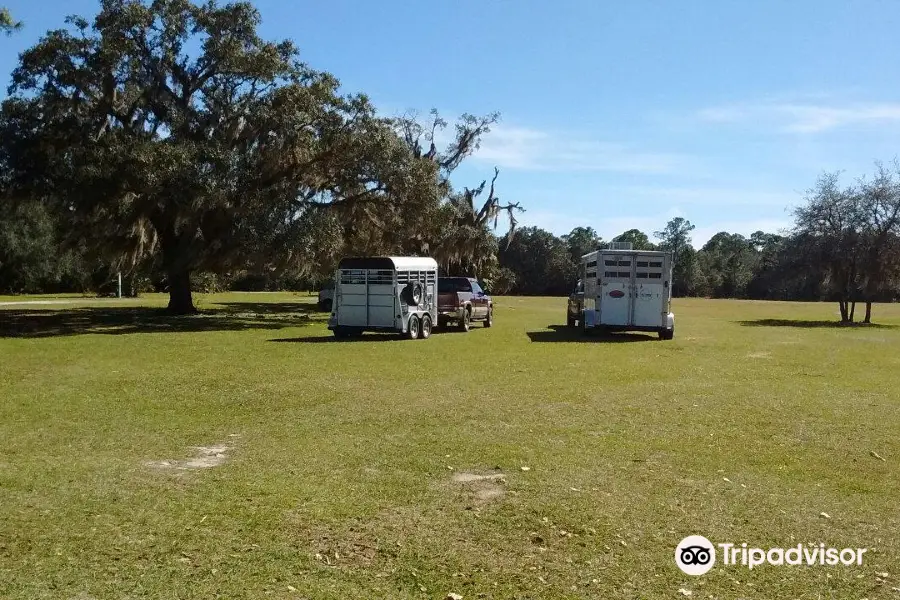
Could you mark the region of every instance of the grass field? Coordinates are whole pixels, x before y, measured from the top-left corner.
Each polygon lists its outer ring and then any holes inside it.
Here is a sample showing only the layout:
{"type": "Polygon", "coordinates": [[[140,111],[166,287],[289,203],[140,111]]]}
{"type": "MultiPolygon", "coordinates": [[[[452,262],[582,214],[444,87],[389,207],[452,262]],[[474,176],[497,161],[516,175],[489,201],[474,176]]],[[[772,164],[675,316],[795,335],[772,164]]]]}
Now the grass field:
{"type": "Polygon", "coordinates": [[[835,327],[837,305],[675,300],[676,334],[672,342],[637,334],[587,340],[564,330],[565,298],[498,298],[494,328],[442,333],[414,342],[371,333],[356,341],[334,342],[308,294],[231,294],[199,298],[202,315],[181,319],[160,317],[151,307],[165,304],[159,295],[135,301],[83,301],[70,305],[5,305],[0,313],[0,598],[446,598],[606,598],[900,598],[900,305],[875,306],[876,327],[835,327]],[[684,576],[674,563],[675,545],[688,534],[764,548],[806,545],[869,548],[862,566],[722,566],[700,577],[684,576]]]}

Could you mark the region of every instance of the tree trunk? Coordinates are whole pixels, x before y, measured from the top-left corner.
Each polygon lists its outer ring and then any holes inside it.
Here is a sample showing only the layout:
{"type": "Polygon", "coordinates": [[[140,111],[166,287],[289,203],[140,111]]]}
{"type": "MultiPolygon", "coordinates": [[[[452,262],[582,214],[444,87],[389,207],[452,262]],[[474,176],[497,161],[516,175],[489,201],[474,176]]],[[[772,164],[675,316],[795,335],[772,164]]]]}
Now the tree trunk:
{"type": "Polygon", "coordinates": [[[193,305],[190,281],[190,271],[183,271],[181,272],[170,272],[167,278],[170,298],[167,310],[170,314],[179,315],[193,314],[197,312],[195,306],[193,305]]]}
{"type": "Polygon", "coordinates": [[[854,320],[856,301],[852,301],[849,316],[849,321],[851,324],[854,320]]]}
{"type": "Polygon", "coordinates": [[[841,319],[841,322],[844,323],[848,322],[848,313],[847,304],[844,300],[840,300],[839,303],[841,319]]]}
{"type": "Polygon", "coordinates": [[[871,323],[871,316],[872,302],[867,300],[866,304],[866,308],[864,320],[864,323],[868,324],[871,323]]]}

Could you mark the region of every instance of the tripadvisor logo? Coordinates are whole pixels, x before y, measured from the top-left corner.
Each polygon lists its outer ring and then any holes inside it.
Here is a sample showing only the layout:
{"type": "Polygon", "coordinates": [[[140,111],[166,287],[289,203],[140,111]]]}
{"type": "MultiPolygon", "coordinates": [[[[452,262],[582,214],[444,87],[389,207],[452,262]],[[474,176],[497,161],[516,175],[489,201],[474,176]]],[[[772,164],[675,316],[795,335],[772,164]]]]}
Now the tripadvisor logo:
{"type": "Polygon", "coordinates": [[[713,544],[705,537],[698,535],[692,535],[683,539],[676,548],[675,553],[675,561],[679,568],[685,573],[689,575],[702,575],[708,572],[714,565],[716,561],[716,556],[713,544]]]}
{"type": "Polygon", "coordinates": [[[716,564],[717,546],[724,566],[744,566],[751,570],[756,567],[766,564],[774,566],[793,566],[804,565],[811,566],[862,565],[863,557],[868,548],[849,548],[839,549],[827,547],[823,544],[808,546],[802,544],[789,548],[772,548],[766,549],[751,547],[744,543],[739,546],[732,543],[720,543],[715,545],[706,538],[699,535],[691,535],[680,541],[675,550],[675,563],[687,575],[704,575],[716,564]]]}

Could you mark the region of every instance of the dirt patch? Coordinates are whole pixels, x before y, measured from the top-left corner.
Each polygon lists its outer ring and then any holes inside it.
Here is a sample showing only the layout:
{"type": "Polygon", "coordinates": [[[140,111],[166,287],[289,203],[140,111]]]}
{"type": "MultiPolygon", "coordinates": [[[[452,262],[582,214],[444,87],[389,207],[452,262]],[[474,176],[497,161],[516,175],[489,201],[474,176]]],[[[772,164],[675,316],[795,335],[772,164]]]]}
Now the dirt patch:
{"type": "Polygon", "coordinates": [[[472,495],[475,500],[481,502],[488,502],[502,498],[505,493],[503,485],[507,482],[504,473],[497,473],[483,474],[467,472],[460,472],[453,475],[452,481],[465,487],[472,495]]]}
{"type": "Polygon", "coordinates": [[[771,358],[771,354],[768,352],[763,351],[761,352],[756,352],[747,354],[747,358],[766,359],[771,358]]]}
{"type": "MultiPolygon", "coordinates": [[[[160,469],[179,470],[178,471],[204,469],[211,468],[219,466],[225,463],[228,457],[228,453],[233,449],[232,443],[227,442],[209,446],[195,446],[190,448],[193,452],[193,456],[180,460],[168,460],[150,461],[146,463],[148,466],[160,469]]],[[[232,433],[229,437],[233,440],[239,436],[232,433]]]]}

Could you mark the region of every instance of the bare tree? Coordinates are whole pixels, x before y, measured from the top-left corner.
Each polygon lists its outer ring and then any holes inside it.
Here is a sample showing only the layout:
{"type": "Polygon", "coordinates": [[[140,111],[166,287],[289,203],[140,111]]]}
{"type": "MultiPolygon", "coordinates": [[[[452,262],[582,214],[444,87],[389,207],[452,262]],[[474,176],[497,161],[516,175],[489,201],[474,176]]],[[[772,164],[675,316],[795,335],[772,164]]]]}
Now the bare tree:
{"type": "Polygon", "coordinates": [[[900,166],[895,161],[892,171],[878,163],[876,174],[871,181],[861,177],[853,185],[842,189],[839,185],[839,173],[824,174],[808,194],[806,205],[795,210],[796,223],[795,233],[812,243],[813,259],[826,267],[828,287],[838,298],[842,323],[854,322],[856,302],[863,300],[866,304],[865,324],[871,322],[872,303],[898,275],[898,237],[900,231],[900,166]]]}

